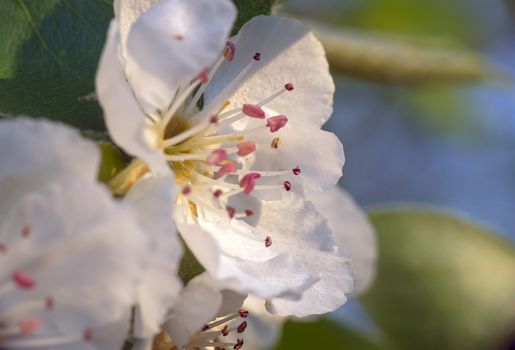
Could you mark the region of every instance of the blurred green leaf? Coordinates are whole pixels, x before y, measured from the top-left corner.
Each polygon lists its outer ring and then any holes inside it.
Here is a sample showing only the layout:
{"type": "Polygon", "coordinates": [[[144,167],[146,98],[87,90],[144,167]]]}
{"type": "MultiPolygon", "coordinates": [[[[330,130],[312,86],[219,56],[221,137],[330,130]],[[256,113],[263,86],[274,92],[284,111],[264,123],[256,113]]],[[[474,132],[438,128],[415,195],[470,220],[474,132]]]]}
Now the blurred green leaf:
{"type": "Polygon", "coordinates": [[[113,15],[112,0],[39,0],[35,1],[21,0],[0,0],[0,95],[0,113],[13,115],[22,114],[62,121],[83,129],[103,130],[104,126],[101,110],[96,102],[82,101],[81,97],[91,94],[94,90],[94,79],[99,56],[102,48],[108,24],[113,15]]]}
{"type": "Polygon", "coordinates": [[[102,182],[106,183],[110,180],[116,175],[126,166],[126,162],[123,155],[120,150],[110,143],[104,142],[98,143],[101,153],[101,164],[99,169],[98,180],[102,182]]]}
{"type": "Polygon", "coordinates": [[[360,334],[335,322],[328,319],[320,319],[320,320],[309,322],[302,322],[288,321],[283,328],[283,334],[280,342],[275,350],[304,350],[327,349],[360,350],[374,350],[385,349],[380,347],[371,340],[360,334]]]}
{"type": "Polygon", "coordinates": [[[275,4],[276,0],[233,0],[238,10],[238,16],[232,32],[233,35],[237,33],[243,24],[244,24],[253,17],[259,15],[270,15],[272,10],[273,5],[275,4]]]}
{"type": "Polygon", "coordinates": [[[383,81],[418,83],[460,81],[472,81],[499,78],[500,74],[494,71],[478,53],[444,43],[440,43],[378,33],[356,31],[352,31],[311,22],[313,30],[324,46],[332,70],[336,72],[359,78],[383,81]]]}
{"type": "Polygon", "coordinates": [[[370,217],[378,233],[379,243],[379,256],[377,280],[370,291],[361,300],[388,341],[400,350],[424,349],[456,350],[495,349],[515,326],[515,248],[511,242],[501,238],[493,232],[456,217],[431,211],[411,209],[394,209],[371,213],[370,217]]]}

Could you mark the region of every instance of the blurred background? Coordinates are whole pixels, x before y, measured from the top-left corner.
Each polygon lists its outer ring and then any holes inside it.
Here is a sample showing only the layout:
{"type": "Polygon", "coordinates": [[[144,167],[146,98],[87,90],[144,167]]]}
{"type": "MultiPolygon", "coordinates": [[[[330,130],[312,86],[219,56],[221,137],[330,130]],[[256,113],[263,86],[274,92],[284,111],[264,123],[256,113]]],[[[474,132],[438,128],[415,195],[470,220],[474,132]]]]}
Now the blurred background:
{"type": "Polygon", "coordinates": [[[515,349],[515,263],[512,243],[515,238],[515,22],[515,1],[497,0],[288,0],[279,11],[310,21],[326,46],[336,84],[335,111],[325,128],[337,134],[345,146],[346,162],[341,185],[353,195],[359,204],[375,212],[397,207],[408,209],[421,206],[452,214],[452,218],[417,218],[388,213],[371,215],[379,235],[380,256],[376,283],[360,302],[353,301],[330,316],[339,323],[323,320],[308,324],[288,323],[279,349],[309,349],[326,347],[350,349],[515,349]],[[469,219],[475,221],[474,228],[464,226],[469,219]],[[471,231],[478,227],[483,231],[477,235],[471,231]],[[342,341],[335,345],[334,338],[342,341]]]}

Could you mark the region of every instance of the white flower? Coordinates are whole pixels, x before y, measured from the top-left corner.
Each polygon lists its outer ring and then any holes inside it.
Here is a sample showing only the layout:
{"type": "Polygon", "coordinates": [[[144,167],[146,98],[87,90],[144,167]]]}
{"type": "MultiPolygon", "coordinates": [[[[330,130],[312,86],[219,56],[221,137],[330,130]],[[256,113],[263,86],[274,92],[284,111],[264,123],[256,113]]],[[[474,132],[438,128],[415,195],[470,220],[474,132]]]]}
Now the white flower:
{"type": "MultiPolygon", "coordinates": [[[[336,187],[331,190],[317,193],[312,191],[308,196],[314,202],[318,211],[327,213],[328,225],[332,229],[335,240],[339,248],[345,250],[351,258],[351,262],[355,277],[353,295],[360,294],[366,291],[373,281],[376,272],[377,244],[375,234],[368,220],[351,197],[344,191],[336,187]]],[[[248,326],[245,336],[245,342],[248,348],[256,350],[273,348],[280,339],[282,326],[288,318],[270,314],[265,306],[266,300],[250,296],[245,301],[243,308],[249,311],[248,326]]],[[[302,298],[313,298],[309,290],[302,298]]]]}
{"type": "Polygon", "coordinates": [[[132,219],[133,211],[125,205],[113,201],[109,192],[95,181],[100,155],[94,144],[85,140],[75,131],[66,126],[21,118],[0,122],[0,260],[2,267],[0,275],[0,349],[119,349],[128,331],[131,306],[136,302],[137,285],[148,261],[148,241],[136,221],[132,219]]]}
{"type": "Polygon", "coordinates": [[[183,239],[212,277],[228,288],[269,300],[269,309],[277,314],[302,316],[332,311],[343,303],[352,289],[352,275],[348,258],[338,248],[326,219],[327,212],[320,212],[305,194],[333,187],[341,176],[344,160],[343,147],[335,135],[319,129],[331,114],[334,88],[323,49],[305,25],[295,20],[278,17],[258,16],[247,23],[236,37],[225,42],[235,16],[235,9],[230,0],[167,0],[156,4],[121,0],[116,5],[117,19],[112,21],[97,75],[97,94],[104,110],[107,126],[114,141],[129,153],[145,162],[153,175],[174,172],[178,195],[174,217],[183,239]]]}

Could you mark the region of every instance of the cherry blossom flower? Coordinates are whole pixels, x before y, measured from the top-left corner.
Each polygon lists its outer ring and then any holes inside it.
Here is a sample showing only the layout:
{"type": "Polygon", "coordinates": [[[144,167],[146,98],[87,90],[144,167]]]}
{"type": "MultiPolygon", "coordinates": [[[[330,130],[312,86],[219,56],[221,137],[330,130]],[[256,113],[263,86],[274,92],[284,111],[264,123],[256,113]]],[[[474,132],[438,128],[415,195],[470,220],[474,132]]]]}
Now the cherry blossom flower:
{"type": "Polygon", "coordinates": [[[132,217],[132,211],[111,199],[110,193],[95,181],[100,156],[94,144],[81,138],[77,132],[65,126],[21,118],[0,122],[0,256],[2,266],[0,281],[0,347],[7,349],[118,349],[128,331],[130,307],[135,303],[140,276],[144,272],[147,240],[132,217]]]}
{"type": "MultiPolygon", "coordinates": [[[[271,311],[278,314],[302,316],[332,311],[342,304],[352,290],[353,280],[350,260],[337,245],[324,211],[319,212],[308,196],[309,192],[333,188],[341,175],[344,161],[343,147],[335,135],[320,129],[331,113],[334,86],[322,46],[305,25],[296,20],[280,17],[258,16],[244,25],[237,36],[227,40],[236,13],[230,0],[167,0],[160,2],[122,0],[115,3],[117,16],[112,22],[96,78],[97,93],[112,139],[127,152],[148,167],[150,176],[173,172],[177,189],[176,207],[173,216],[183,239],[210,276],[228,289],[268,300],[271,311]]],[[[337,210],[337,204],[327,210],[337,210]]]]}

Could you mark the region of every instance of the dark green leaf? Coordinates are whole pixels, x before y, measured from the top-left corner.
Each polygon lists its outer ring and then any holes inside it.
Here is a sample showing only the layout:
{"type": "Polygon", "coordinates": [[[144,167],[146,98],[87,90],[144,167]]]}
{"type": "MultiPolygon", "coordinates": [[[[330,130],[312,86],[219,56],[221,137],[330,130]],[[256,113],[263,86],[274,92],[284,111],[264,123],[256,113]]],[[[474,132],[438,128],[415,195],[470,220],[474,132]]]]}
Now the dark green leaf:
{"type": "Polygon", "coordinates": [[[303,350],[326,349],[361,350],[380,350],[379,346],[369,339],[362,335],[333,321],[326,319],[319,319],[321,320],[310,322],[298,322],[290,321],[285,324],[281,341],[275,350],[303,350]]]}
{"type": "Polygon", "coordinates": [[[400,209],[373,213],[370,216],[379,236],[379,258],[377,279],[371,290],[363,297],[362,301],[379,328],[393,345],[400,350],[416,349],[423,350],[473,350],[495,349],[512,329],[515,318],[515,249],[512,243],[490,231],[459,218],[430,211],[400,209]]]}
{"type": "Polygon", "coordinates": [[[101,152],[102,158],[98,176],[99,181],[106,183],[108,182],[116,175],[126,166],[126,162],[123,155],[118,148],[117,148],[110,143],[104,142],[100,142],[99,147],[101,152]]]}
{"type": "Polygon", "coordinates": [[[233,34],[237,33],[243,24],[244,24],[253,17],[259,15],[267,15],[271,14],[272,8],[276,0],[233,0],[238,10],[238,16],[235,25],[233,29],[233,34]]]}
{"type": "Polygon", "coordinates": [[[0,113],[14,115],[23,114],[63,121],[83,129],[103,130],[104,126],[101,111],[97,103],[86,98],[84,102],[82,97],[90,95],[94,90],[94,79],[99,56],[102,49],[108,24],[113,15],[112,0],[31,0],[0,0],[0,98],[0,113]]]}

